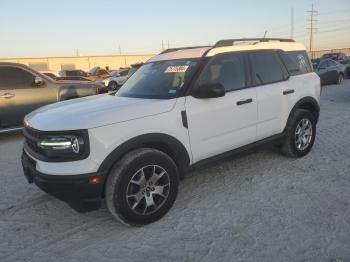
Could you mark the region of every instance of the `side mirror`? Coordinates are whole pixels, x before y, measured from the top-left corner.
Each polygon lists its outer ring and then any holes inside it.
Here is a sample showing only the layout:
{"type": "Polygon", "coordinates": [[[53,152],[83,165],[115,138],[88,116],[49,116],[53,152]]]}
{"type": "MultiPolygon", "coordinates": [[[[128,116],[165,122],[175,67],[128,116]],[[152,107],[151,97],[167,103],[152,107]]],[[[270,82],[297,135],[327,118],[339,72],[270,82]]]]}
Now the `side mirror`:
{"type": "Polygon", "coordinates": [[[196,91],[194,92],[193,97],[198,98],[216,98],[225,96],[226,91],[223,85],[219,83],[209,83],[207,84],[199,85],[196,91]]]}
{"type": "Polygon", "coordinates": [[[44,85],[45,82],[44,81],[41,77],[37,76],[36,76],[34,80],[34,85],[36,86],[40,86],[44,85]]]}

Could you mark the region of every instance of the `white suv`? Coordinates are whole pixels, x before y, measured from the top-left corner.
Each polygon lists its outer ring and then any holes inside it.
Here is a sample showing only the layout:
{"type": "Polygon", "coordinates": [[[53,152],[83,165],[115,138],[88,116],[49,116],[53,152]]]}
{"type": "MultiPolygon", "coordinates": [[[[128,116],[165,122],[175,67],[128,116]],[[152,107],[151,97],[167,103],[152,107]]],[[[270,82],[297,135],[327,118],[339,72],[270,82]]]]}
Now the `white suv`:
{"type": "Polygon", "coordinates": [[[25,175],[29,182],[33,182],[43,190],[65,201],[78,211],[85,211],[99,208],[103,197],[112,216],[127,224],[136,225],[151,223],[162,217],[173,206],[178,190],[179,179],[187,171],[205,162],[265,143],[272,143],[280,147],[283,153],[292,157],[302,157],[310,151],[314,142],[319,115],[320,79],[313,71],[308,57],[303,45],[287,39],[235,39],[219,41],[214,47],[198,47],[170,49],[152,58],[135,73],[116,94],[103,95],[62,102],[46,106],[26,116],[24,133],[25,141],[22,159],[25,175]]]}

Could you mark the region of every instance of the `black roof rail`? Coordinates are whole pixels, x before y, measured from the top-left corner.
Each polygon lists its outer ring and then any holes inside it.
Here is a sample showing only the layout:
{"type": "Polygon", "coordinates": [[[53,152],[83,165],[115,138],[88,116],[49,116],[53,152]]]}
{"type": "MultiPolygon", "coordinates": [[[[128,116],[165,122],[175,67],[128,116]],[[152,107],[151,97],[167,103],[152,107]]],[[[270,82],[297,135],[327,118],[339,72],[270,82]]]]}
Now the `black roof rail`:
{"type": "Polygon", "coordinates": [[[262,42],[276,41],[285,42],[296,42],[292,39],[276,38],[242,38],[240,39],[227,39],[218,41],[214,46],[214,48],[217,47],[233,46],[235,42],[255,41],[262,42]]]}
{"type": "Polygon", "coordinates": [[[212,46],[193,46],[189,47],[185,47],[171,48],[164,50],[159,54],[163,54],[176,51],[190,49],[201,48],[208,47],[208,48],[212,46]]]}

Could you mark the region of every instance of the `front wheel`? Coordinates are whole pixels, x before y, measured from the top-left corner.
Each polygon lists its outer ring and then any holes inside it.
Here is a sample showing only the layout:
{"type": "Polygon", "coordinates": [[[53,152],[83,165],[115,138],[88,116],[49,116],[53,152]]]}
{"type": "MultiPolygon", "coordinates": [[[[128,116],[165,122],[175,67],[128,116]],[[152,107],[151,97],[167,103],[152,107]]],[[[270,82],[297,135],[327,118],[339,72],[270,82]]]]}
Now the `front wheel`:
{"type": "Polygon", "coordinates": [[[315,138],[316,134],[316,120],[312,113],[306,110],[302,109],[296,109],[292,114],[289,121],[287,125],[286,133],[287,133],[286,139],[282,147],[282,151],[286,156],[293,157],[300,157],[304,156],[309,153],[314,143],[315,138]]]}
{"type": "Polygon", "coordinates": [[[127,154],[119,161],[115,165],[110,173],[106,183],[105,199],[108,209],[113,216],[124,224],[133,225],[142,225],[151,223],[159,219],[165,215],[172,206],[177,196],[179,179],[177,167],[172,159],[167,155],[159,150],[145,148],[132,151],[127,154]]]}
{"type": "Polygon", "coordinates": [[[109,83],[109,89],[110,91],[114,91],[118,90],[118,84],[115,82],[113,81],[109,83]]]}

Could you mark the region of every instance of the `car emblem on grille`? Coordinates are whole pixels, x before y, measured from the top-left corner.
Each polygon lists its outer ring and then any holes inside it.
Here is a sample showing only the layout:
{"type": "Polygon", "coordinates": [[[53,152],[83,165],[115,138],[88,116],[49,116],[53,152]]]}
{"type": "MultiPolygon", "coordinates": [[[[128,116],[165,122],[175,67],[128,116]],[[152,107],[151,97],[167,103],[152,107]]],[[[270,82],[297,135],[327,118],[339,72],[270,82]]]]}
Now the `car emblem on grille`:
{"type": "Polygon", "coordinates": [[[77,138],[76,137],[73,141],[72,145],[71,146],[74,153],[78,154],[79,152],[79,142],[77,138]]]}

